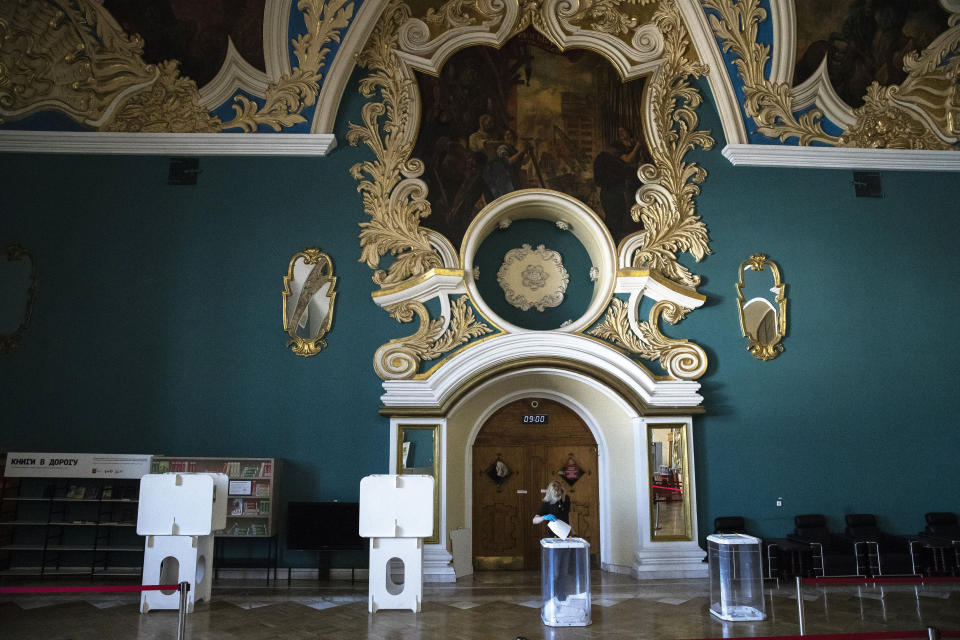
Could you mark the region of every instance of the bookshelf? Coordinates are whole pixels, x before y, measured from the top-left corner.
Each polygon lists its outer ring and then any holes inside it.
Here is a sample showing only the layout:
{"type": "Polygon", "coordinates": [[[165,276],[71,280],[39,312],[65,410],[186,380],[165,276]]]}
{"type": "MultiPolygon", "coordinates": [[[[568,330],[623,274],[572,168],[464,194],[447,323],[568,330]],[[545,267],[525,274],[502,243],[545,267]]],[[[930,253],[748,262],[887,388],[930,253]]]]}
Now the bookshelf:
{"type": "Polygon", "coordinates": [[[137,576],[141,574],[144,542],[136,533],[139,479],[0,477],[0,576],[37,576],[42,577],[59,575],[90,576],[137,576]]]}
{"type": "Polygon", "coordinates": [[[213,532],[215,536],[222,538],[271,538],[276,536],[275,519],[277,493],[276,488],[277,458],[207,457],[188,457],[154,456],[151,465],[151,473],[186,472],[225,473],[229,479],[227,525],[225,529],[213,532]]]}

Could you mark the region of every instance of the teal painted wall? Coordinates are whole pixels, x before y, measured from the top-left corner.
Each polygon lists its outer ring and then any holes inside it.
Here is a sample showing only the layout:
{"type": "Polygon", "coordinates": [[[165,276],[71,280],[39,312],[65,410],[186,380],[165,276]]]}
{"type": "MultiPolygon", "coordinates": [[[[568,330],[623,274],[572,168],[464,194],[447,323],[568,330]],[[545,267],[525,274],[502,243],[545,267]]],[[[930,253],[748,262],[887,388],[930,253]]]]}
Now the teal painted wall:
{"type": "Polygon", "coordinates": [[[960,472],[956,463],[960,442],[951,405],[960,383],[956,366],[960,353],[954,336],[960,301],[953,287],[960,273],[953,251],[959,241],[956,173],[882,172],[884,198],[855,198],[851,170],[735,168],[719,154],[724,144],[718,118],[710,105],[700,110],[701,124],[718,138],[715,150],[692,155],[709,173],[696,207],[708,226],[713,254],[692,268],[704,277],[700,291],[709,297],[705,306],[665,332],[695,341],[706,349],[711,363],[702,381],[707,414],[694,422],[700,531],[710,533],[715,516],[745,515],[752,530],[766,536],[780,536],[793,529],[794,514],[824,513],[832,530],[842,530],[844,513],[877,513],[881,525],[891,531],[913,534],[922,529],[925,511],[960,511],[960,472]],[[739,265],[753,253],[764,253],[778,264],[787,285],[788,323],[784,354],[769,363],[752,358],[740,333],[735,288],[739,265]]]}
{"type": "MultiPolygon", "coordinates": [[[[283,457],[281,500],[355,500],[361,476],[388,471],[388,422],[377,414],[382,388],[371,367],[374,350],[388,339],[413,333],[413,325],[399,325],[370,301],[371,269],[359,262],[358,223],[366,219],[348,167],[369,154],[344,142],[346,121],[360,122],[356,84],[349,85],[337,129],[340,147],[321,159],[203,158],[197,187],[166,186],[166,158],[0,155],[0,245],[19,240],[35,254],[41,281],[32,325],[20,350],[0,358],[1,449],[132,452],[198,455],[261,455],[283,457]],[[333,257],[339,290],[329,348],[316,358],[298,358],[287,350],[281,324],[281,281],[293,253],[314,245],[333,257]]],[[[709,107],[701,109],[702,124],[719,139],[715,150],[693,154],[710,173],[696,204],[710,231],[713,254],[694,266],[709,301],[666,334],[693,339],[707,350],[711,363],[702,383],[708,413],[694,422],[701,530],[708,534],[715,516],[743,514],[756,533],[779,536],[791,529],[793,514],[821,511],[839,529],[844,512],[876,512],[890,529],[909,533],[920,529],[925,510],[960,510],[955,422],[949,404],[958,387],[958,348],[952,334],[959,301],[951,287],[959,272],[950,250],[957,245],[955,174],[883,172],[884,199],[854,199],[851,171],[735,169],[720,154],[723,143],[717,118],[709,107]],[[739,264],[754,252],[765,252],[780,265],[788,288],[788,335],[783,356],[765,364],[748,355],[739,332],[734,285],[739,264]]],[[[286,553],[280,562],[307,565],[312,557],[286,553]]]]}

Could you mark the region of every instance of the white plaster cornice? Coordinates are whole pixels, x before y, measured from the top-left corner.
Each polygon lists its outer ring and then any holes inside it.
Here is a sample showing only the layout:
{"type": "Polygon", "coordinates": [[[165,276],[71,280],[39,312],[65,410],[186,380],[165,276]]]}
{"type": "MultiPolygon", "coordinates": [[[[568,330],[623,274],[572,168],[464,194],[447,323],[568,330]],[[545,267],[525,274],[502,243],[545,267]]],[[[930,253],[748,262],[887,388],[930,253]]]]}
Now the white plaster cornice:
{"type": "Polygon", "coordinates": [[[206,133],[139,133],[103,132],[11,131],[0,131],[0,153],[46,153],[132,155],[260,156],[325,156],[337,142],[332,134],[206,133]]]}
{"type": "Polygon", "coordinates": [[[793,105],[795,110],[802,110],[813,105],[820,108],[828,119],[845,131],[856,123],[856,117],[852,108],[838,96],[829,78],[826,54],[817,69],[811,76],[790,91],[794,101],[793,105]]]}
{"type": "Polygon", "coordinates": [[[291,68],[289,52],[289,26],[290,14],[293,0],[267,0],[264,9],[263,38],[266,76],[272,83],[291,72],[291,68]]]}
{"type": "Polygon", "coordinates": [[[453,295],[466,293],[462,270],[440,269],[432,269],[419,278],[414,278],[409,284],[405,282],[394,288],[375,291],[372,295],[373,301],[382,308],[407,300],[415,300],[423,302],[442,295],[453,295]]]}
{"type": "Polygon", "coordinates": [[[795,63],[795,57],[796,17],[794,0],[771,0],[770,6],[773,31],[773,42],[771,46],[771,65],[768,79],[774,84],[787,83],[792,85],[792,79],[795,63]]]}
{"type": "Polygon", "coordinates": [[[387,380],[382,383],[386,393],[381,397],[384,406],[391,408],[415,407],[422,408],[440,408],[456,393],[484,372],[540,358],[570,360],[613,376],[650,407],[698,407],[704,398],[698,393],[701,384],[691,381],[657,379],[647,370],[619,351],[603,343],[583,336],[555,331],[542,331],[510,334],[479,342],[454,355],[435,370],[425,379],[387,380]]]}
{"type": "Polygon", "coordinates": [[[215,77],[199,90],[199,104],[208,110],[215,109],[232,98],[239,89],[258,97],[263,97],[269,84],[267,75],[247,62],[235,47],[232,38],[228,37],[227,52],[224,61],[215,77]]]}
{"type": "Polygon", "coordinates": [[[889,149],[871,149],[803,146],[730,144],[723,148],[722,153],[734,166],[757,166],[778,167],[893,170],[918,171],[942,171],[953,172],[960,171],[960,151],[925,151],[889,149]]]}

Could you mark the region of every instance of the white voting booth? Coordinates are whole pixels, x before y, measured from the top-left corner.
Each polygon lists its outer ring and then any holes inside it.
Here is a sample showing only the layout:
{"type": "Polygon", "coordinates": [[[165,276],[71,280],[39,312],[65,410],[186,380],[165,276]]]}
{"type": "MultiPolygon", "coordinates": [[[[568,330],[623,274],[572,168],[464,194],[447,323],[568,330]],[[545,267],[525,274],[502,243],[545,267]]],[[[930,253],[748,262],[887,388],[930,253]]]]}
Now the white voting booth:
{"type": "MultiPolygon", "coordinates": [[[[228,477],[224,474],[192,473],[147,474],[141,478],[137,525],[137,533],[146,537],[143,567],[143,585],[190,583],[190,589],[187,599],[187,610],[192,613],[195,601],[210,600],[213,574],[212,570],[214,538],[212,532],[226,527],[228,477]]],[[[142,614],[154,609],[179,609],[179,596],[178,592],[144,591],[141,595],[140,607],[142,614]]]]}
{"type": "Polygon", "coordinates": [[[414,612],[420,612],[423,588],[423,538],[432,536],[434,525],[434,477],[426,475],[373,475],[362,478],[360,486],[359,535],[370,539],[369,578],[369,612],[373,613],[380,609],[409,609],[414,612]],[[402,562],[404,579],[401,585],[396,583],[391,572],[391,562],[394,558],[402,562]]]}

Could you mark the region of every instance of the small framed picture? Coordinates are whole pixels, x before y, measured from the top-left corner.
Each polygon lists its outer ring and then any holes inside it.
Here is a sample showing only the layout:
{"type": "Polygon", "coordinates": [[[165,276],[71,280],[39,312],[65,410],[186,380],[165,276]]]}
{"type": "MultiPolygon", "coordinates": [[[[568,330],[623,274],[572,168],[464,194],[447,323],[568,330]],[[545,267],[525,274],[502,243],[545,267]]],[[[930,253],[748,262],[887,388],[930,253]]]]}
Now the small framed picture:
{"type": "Polygon", "coordinates": [[[245,481],[229,481],[229,495],[234,495],[247,496],[252,494],[252,481],[247,480],[245,481]]]}

